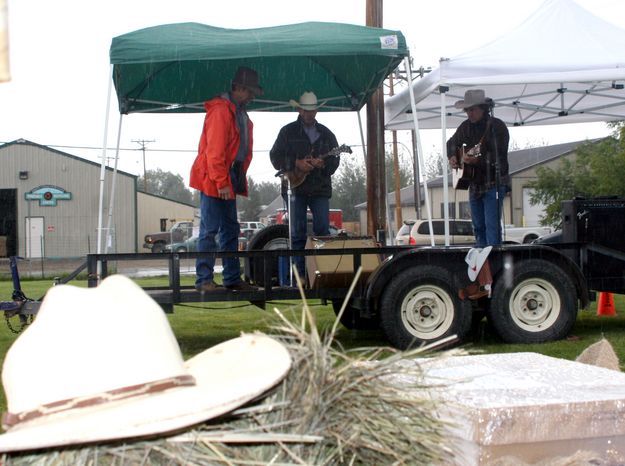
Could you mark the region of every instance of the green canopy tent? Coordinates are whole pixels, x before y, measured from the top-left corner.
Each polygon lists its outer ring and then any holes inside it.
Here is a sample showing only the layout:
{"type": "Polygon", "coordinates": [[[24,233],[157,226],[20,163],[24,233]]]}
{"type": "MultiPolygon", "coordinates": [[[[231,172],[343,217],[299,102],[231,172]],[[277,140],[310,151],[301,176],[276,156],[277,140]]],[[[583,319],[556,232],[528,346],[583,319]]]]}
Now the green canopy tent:
{"type": "Polygon", "coordinates": [[[326,102],[325,110],[359,110],[387,76],[408,53],[403,35],[397,31],[346,24],[312,22],[306,23],[245,30],[224,29],[196,23],[169,24],[144,29],[113,38],[110,52],[110,62],[112,66],[120,113],[151,112],[204,112],[203,102],[229,88],[237,66],[246,65],[258,71],[265,94],[250,106],[250,110],[273,111],[293,110],[287,103],[307,90],[313,90],[319,99],[326,102]]]}
{"type": "MultiPolygon", "coordinates": [[[[265,95],[255,100],[248,109],[252,111],[292,111],[289,100],[300,96],[304,91],[313,90],[320,101],[325,102],[322,111],[359,111],[372,94],[408,54],[405,38],[400,31],[346,24],[318,22],[298,24],[244,30],[226,29],[195,23],[168,24],[142,29],[113,38],[110,50],[110,61],[120,114],[141,113],[179,113],[204,112],[203,102],[230,88],[230,82],[238,66],[248,66],[258,71],[265,95]]],[[[101,246],[103,188],[105,171],[103,166],[101,174],[100,211],[98,230],[98,253],[101,246]]],[[[112,211],[109,207],[109,231],[112,211]]],[[[110,204],[114,193],[112,188],[110,204]]]]}

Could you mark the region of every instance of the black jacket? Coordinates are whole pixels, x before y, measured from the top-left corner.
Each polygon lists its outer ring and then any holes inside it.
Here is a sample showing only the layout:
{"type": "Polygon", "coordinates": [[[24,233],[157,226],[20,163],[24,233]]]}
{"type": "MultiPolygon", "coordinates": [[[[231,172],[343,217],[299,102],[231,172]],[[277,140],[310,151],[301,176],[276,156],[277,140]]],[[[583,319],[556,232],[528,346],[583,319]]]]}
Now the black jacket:
{"type": "Polygon", "coordinates": [[[450,159],[466,143],[466,151],[477,144],[484,135],[484,141],[481,151],[482,155],[477,166],[477,175],[472,184],[482,187],[494,187],[496,182],[496,158],[499,162],[500,185],[509,187],[510,181],[509,175],[508,156],[509,132],[504,122],[499,119],[486,114],[484,118],[476,123],[471,123],[468,119],[461,123],[454,134],[447,142],[447,155],[450,159]],[[487,124],[490,119],[491,125],[487,132],[487,124]]]}
{"type": "MultiPolygon", "coordinates": [[[[271,164],[278,170],[291,171],[295,165],[295,158],[304,158],[310,155],[317,156],[325,154],[338,146],[336,137],[326,126],[315,123],[320,136],[312,145],[305,131],[300,117],[295,121],[285,126],[281,129],[270,153],[271,164]]],[[[306,196],[331,197],[332,193],[331,175],[337,170],[340,160],[338,156],[325,157],[325,167],[321,169],[315,169],[308,174],[304,182],[293,190],[293,194],[306,196]]],[[[283,181],[282,186],[283,195],[287,190],[287,186],[283,181]]]]}

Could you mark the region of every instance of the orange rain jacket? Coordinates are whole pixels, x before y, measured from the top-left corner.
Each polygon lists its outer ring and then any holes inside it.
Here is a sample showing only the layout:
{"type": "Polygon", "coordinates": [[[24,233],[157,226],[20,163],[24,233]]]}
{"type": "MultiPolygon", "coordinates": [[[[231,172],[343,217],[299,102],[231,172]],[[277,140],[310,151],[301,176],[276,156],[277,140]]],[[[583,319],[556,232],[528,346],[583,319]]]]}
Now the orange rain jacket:
{"type": "MultiPolygon", "coordinates": [[[[229,185],[234,197],[229,171],[236,157],[240,141],[239,132],[235,116],[236,106],[224,95],[205,102],[206,114],[197,156],[191,168],[190,181],[190,186],[209,196],[219,198],[218,190],[229,185]]],[[[253,135],[253,124],[248,117],[248,149],[244,165],[244,173],[246,173],[252,159],[253,135]]],[[[247,196],[247,179],[245,191],[242,195],[247,196]]]]}

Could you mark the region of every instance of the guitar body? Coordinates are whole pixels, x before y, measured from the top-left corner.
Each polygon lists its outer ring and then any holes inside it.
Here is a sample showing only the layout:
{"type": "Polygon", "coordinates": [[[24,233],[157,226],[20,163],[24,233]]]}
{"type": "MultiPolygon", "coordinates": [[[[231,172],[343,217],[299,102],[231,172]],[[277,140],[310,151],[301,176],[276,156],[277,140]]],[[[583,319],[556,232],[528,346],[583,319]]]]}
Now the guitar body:
{"type": "MultiPolygon", "coordinates": [[[[295,168],[293,171],[285,172],[281,175],[288,180],[292,189],[296,188],[304,182],[308,174],[307,172],[303,172],[295,168]]],[[[322,160],[330,156],[337,156],[343,153],[353,153],[350,147],[344,144],[331,150],[327,153],[316,157],[322,160]]]]}
{"type": "Polygon", "coordinates": [[[469,187],[476,174],[476,168],[470,165],[463,164],[462,168],[457,168],[452,170],[452,181],[454,189],[463,190],[467,190],[469,187]]]}
{"type": "Polygon", "coordinates": [[[303,183],[306,178],[307,174],[296,169],[290,172],[286,172],[284,175],[288,180],[292,189],[296,188],[303,183]]]}
{"type": "MultiPolygon", "coordinates": [[[[452,184],[454,189],[463,190],[467,190],[472,182],[477,176],[477,165],[468,164],[463,162],[464,148],[456,153],[456,159],[457,159],[459,168],[452,169],[452,184]]],[[[479,143],[477,146],[477,151],[472,150],[468,153],[474,157],[480,156],[479,149],[479,143]],[[477,154],[473,156],[472,151],[477,154]]]]}

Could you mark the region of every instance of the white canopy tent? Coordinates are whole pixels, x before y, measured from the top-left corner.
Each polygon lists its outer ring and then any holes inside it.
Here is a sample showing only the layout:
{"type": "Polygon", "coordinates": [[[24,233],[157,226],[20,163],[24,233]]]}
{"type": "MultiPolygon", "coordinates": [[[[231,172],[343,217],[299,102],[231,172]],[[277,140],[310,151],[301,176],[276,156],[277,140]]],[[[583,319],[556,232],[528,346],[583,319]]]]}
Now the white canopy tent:
{"type": "MultiPolygon", "coordinates": [[[[390,130],[443,128],[442,140],[446,141],[445,128],[456,128],[466,117],[463,111],[453,108],[454,102],[463,99],[466,89],[484,88],[487,96],[495,100],[494,114],[509,126],[541,125],[620,120],[625,118],[625,30],[594,16],[571,0],[548,0],[515,29],[484,46],[449,59],[441,59],[440,66],[385,102],[385,128],[390,130]]],[[[444,143],[442,148],[444,179],[447,179],[446,147],[444,143]]],[[[448,202],[447,186],[445,182],[444,203],[448,202]]]]}

